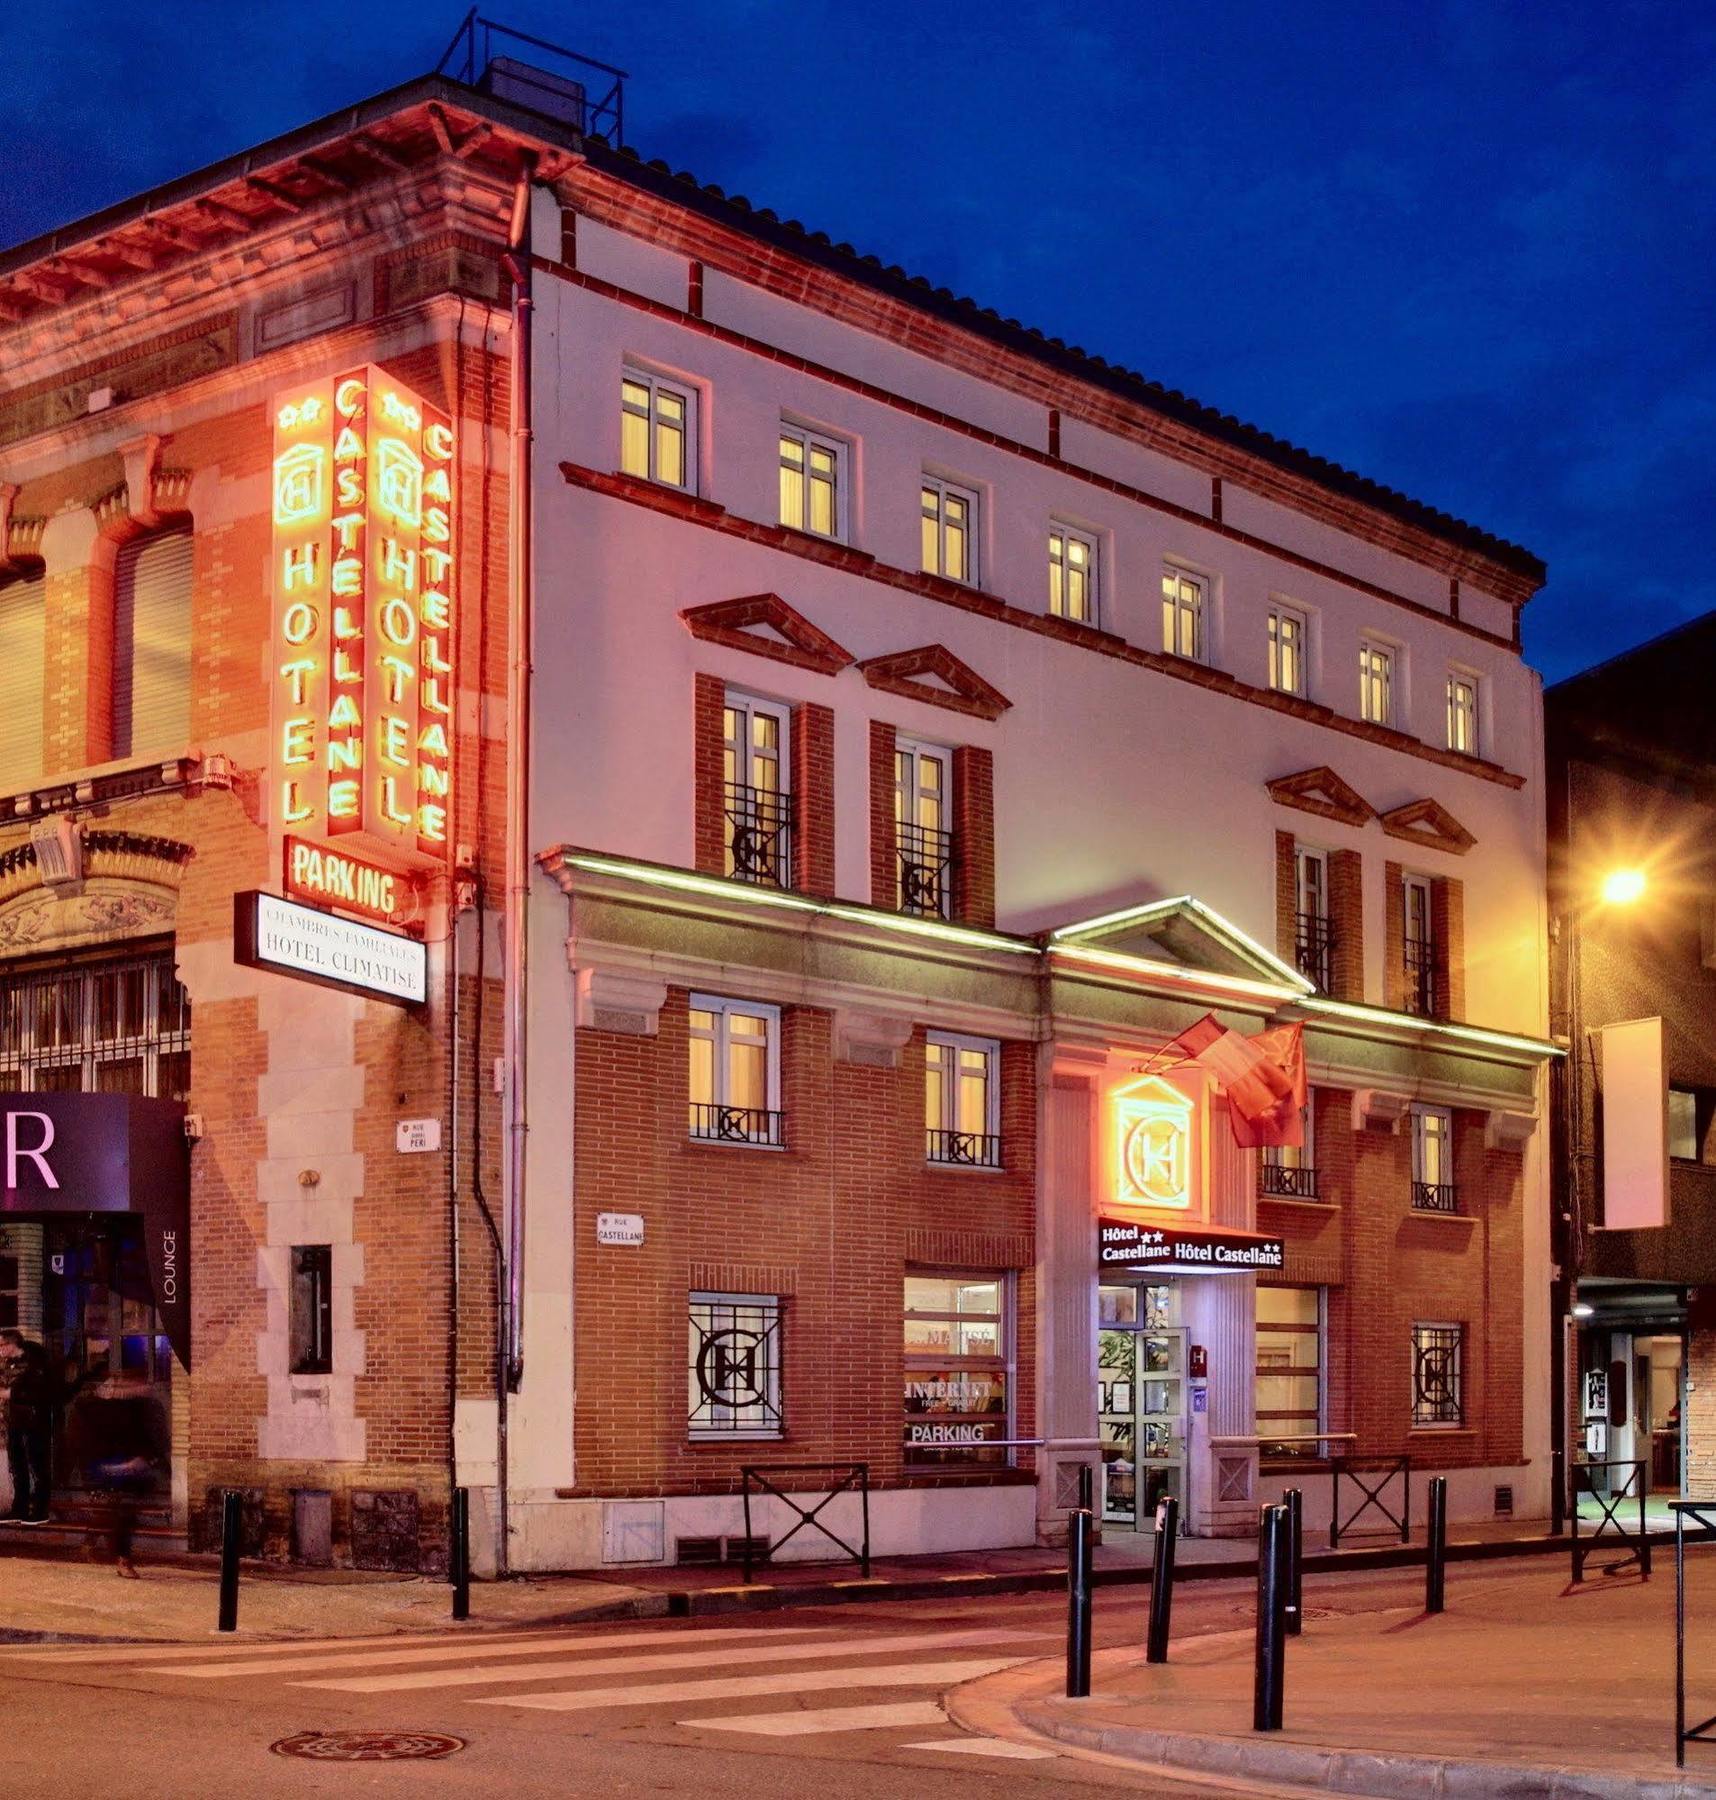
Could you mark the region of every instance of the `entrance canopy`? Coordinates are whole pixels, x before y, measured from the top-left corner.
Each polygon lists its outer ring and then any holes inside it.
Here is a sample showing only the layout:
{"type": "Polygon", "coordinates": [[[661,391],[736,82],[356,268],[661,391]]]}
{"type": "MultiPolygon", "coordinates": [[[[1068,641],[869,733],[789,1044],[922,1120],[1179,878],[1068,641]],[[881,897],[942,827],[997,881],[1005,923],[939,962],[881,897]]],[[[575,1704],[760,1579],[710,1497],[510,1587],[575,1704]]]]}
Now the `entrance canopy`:
{"type": "Polygon", "coordinates": [[[150,1284],[163,1329],[181,1365],[190,1368],[190,1302],[189,1155],[184,1129],[185,1107],[179,1102],[120,1094],[67,1092],[0,1095],[0,1216],[129,1213],[141,1214],[150,1284]]]}

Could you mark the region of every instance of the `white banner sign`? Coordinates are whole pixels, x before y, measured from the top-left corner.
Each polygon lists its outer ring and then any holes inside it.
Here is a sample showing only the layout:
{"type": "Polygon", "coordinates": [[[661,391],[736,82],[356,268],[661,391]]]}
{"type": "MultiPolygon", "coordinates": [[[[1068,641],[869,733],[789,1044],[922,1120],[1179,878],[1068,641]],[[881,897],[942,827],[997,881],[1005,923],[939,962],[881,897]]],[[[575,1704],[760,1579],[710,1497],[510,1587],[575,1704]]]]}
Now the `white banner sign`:
{"type": "Polygon", "coordinates": [[[417,939],[252,890],[235,895],[234,952],[239,963],[318,981],[405,1004],[421,1004],[427,1000],[427,957],[425,945],[417,939]]]}

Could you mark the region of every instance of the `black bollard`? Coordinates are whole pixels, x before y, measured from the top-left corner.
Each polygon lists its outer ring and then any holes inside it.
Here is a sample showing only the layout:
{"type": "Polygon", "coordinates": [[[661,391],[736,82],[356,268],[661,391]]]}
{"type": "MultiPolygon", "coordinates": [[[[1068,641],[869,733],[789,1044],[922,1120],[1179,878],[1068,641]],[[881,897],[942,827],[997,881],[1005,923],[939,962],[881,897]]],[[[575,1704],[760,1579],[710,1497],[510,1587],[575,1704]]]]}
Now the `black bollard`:
{"type": "Polygon", "coordinates": [[[1093,1469],[1089,1463],[1080,1464],[1078,1471],[1078,1509],[1095,1514],[1093,1497],[1094,1483],[1093,1469]]]}
{"type": "Polygon", "coordinates": [[[223,1633],[237,1630],[239,1563],[242,1528],[242,1494],[230,1489],[223,1492],[218,1628],[223,1633]]]}
{"type": "Polygon", "coordinates": [[[1283,1726],[1287,1536],[1287,1511],[1282,1505],[1263,1507],[1260,1519],[1257,1600],[1254,1700],[1254,1731],[1281,1730],[1283,1726]]]}
{"type": "Polygon", "coordinates": [[[1159,1504],[1152,1573],[1147,1649],[1147,1663],[1162,1664],[1167,1662],[1171,1620],[1172,1590],[1177,1546],[1179,1503],[1176,1497],[1168,1496],[1159,1504]]]}
{"type": "Polygon", "coordinates": [[[1302,1634],[1302,1491],[1295,1487],[1285,1491],[1284,1500],[1288,1521],[1285,1609],[1285,1627],[1288,1634],[1296,1636],[1302,1634]]]}
{"type": "Polygon", "coordinates": [[[1068,1621],[1066,1691],[1067,1697],[1087,1697],[1090,1691],[1091,1653],[1091,1603],[1093,1567],[1092,1516],[1089,1510],[1079,1508],[1069,1518],[1068,1621]]]}
{"type": "Polygon", "coordinates": [[[1429,1511],[1425,1610],[1427,1614],[1439,1614],[1445,1610],[1445,1585],[1447,1481],[1445,1477],[1437,1476],[1429,1481],[1429,1511]]]}
{"type": "Polygon", "coordinates": [[[451,1519],[450,1571],[453,1589],[452,1616],[455,1621],[468,1621],[470,1591],[468,1490],[462,1487],[454,1490],[451,1519]]]}

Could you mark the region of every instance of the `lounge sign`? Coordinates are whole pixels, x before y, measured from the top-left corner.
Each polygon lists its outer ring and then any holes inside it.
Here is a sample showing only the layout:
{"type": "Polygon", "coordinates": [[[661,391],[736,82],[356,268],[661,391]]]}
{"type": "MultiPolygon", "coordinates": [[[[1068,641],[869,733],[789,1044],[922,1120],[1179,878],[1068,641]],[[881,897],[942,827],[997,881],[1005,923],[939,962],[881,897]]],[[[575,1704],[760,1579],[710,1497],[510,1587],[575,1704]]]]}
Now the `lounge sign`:
{"type": "Polygon", "coordinates": [[[163,1329],[182,1365],[190,1367],[190,1296],[189,1161],[184,1106],[174,1101],[119,1094],[37,1092],[8,1095],[0,1124],[0,1215],[140,1213],[149,1281],[163,1329]]]}
{"type": "Polygon", "coordinates": [[[407,1006],[427,1001],[427,952],[421,940],[252,890],[234,895],[234,957],[239,964],[293,976],[407,1006]]]}
{"type": "Polygon", "coordinates": [[[455,438],[450,418],[377,368],[368,366],[282,394],[274,401],[273,574],[275,604],[274,710],[280,818],[288,832],[425,866],[444,863],[449,842],[452,763],[452,655],[455,620],[455,438]]]}
{"type": "Polygon", "coordinates": [[[1283,1239],[1250,1232],[1205,1228],[1184,1228],[1103,1217],[1098,1219],[1098,1261],[1101,1269],[1121,1268],[1152,1272],[1282,1271],[1286,1262],[1283,1239]]]}

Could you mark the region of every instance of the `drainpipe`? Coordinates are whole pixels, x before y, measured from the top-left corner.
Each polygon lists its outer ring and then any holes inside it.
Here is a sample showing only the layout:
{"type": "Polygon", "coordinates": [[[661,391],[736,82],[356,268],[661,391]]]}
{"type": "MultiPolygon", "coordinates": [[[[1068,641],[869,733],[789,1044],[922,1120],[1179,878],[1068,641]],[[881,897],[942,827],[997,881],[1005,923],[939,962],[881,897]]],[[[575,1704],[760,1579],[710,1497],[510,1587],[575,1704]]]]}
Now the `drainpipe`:
{"type": "Polygon", "coordinates": [[[527,1135],[528,906],[530,889],[529,808],[532,736],[533,622],[532,595],[532,443],[530,209],[536,155],[527,150],[521,158],[512,210],[509,251],[504,261],[513,289],[511,400],[509,639],[506,740],[506,841],[507,875],[504,947],[504,1049],[507,1093],[505,1358],[507,1386],[516,1393],[522,1377],[522,1315],[527,1135]]]}

